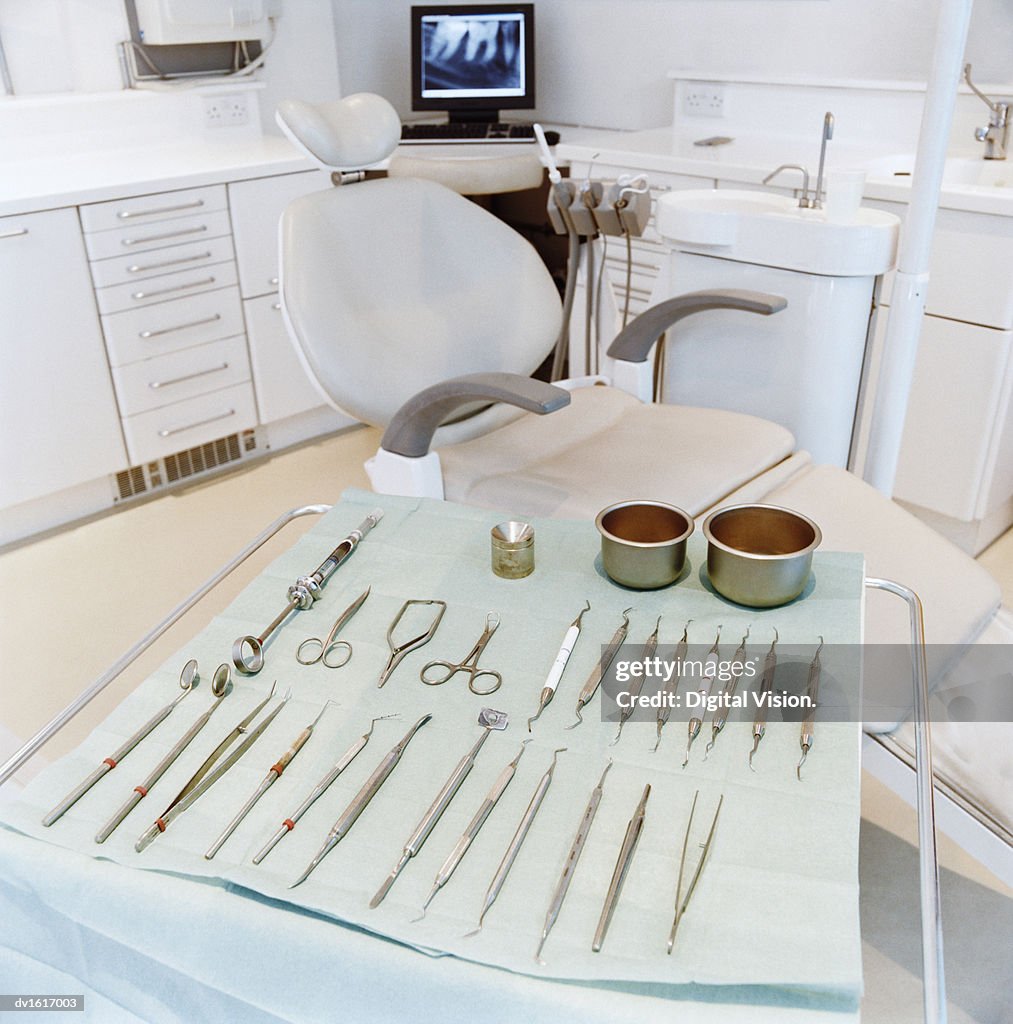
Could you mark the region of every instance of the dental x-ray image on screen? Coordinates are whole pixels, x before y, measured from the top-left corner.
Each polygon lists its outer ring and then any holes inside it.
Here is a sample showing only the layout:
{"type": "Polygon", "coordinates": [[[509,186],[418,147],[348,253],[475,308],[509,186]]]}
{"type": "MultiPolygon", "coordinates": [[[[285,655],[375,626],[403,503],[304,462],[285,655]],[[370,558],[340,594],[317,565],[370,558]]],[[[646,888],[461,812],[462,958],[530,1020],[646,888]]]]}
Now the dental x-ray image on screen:
{"type": "Polygon", "coordinates": [[[491,12],[487,14],[452,15],[431,15],[422,19],[423,69],[422,96],[428,98],[455,96],[521,96],[525,94],[524,21],[520,14],[491,12]]]}

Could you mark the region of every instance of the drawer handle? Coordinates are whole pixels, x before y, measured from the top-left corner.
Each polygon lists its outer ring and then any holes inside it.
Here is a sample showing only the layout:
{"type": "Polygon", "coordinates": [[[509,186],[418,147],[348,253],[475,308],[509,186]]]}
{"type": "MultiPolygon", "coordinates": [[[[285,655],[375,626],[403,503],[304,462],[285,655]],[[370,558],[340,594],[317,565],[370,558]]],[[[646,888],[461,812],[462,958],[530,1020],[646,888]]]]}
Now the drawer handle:
{"type": "Polygon", "coordinates": [[[127,268],[127,272],[132,274],[160,269],[181,264],[194,262],[209,258],[213,255],[209,250],[195,255],[141,265],[132,265],[127,268]]]}
{"type": "Polygon", "coordinates": [[[271,309],[280,311],[282,307],[280,302],[277,302],[272,304],[271,309]]]}
{"type": "Polygon", "coordinates": [[[158,296],[216,283],[216,278],[211,276],[200,280],[151,291],[139,291],[131,294],[131,298],[135,300],[141,300],[158,296]]]}
{"type": "Polygon", "coordinates": [[[149,382],[148,387],[156,390],[161,388],[195,379],[222,371],[228,369],[230,364],[228,362],[224,362],[218,366],[195,372],[169,380],[149,382]]]}
{"type": "Polygon", "coordinates": [[[121,211],[117,213],[117,217],[121,219],[127,219],[138,217],[149,216],[190,209],[203,207],[205,204],[203,198],[198,200],[186,203],[134,211],[121,211]]]}
{"type": "Polygon", "coordinates": [[[273,286],[278,286],[280,282],[278,277],[271,277],[269,280],[269,284],[273,286]]]}
{"type": "Polygon", "coordinates": [[[157,435],[162,438],[166,438],[189,430],[231,417],[237,412],[234,408],[221,414],[214,416],[183,426],[160,430],[157,435]]]}
{"type": "Polygon", "coordinates": [[[25,228],[19,228],[0,233],[0,239],[17,237],[26,235],[29,233],[29,229],[25,228]]]}
{"type": "Polygon", "coordinates": [[[209,317],[158,330],[146,330],[139,333],[139,337],[143,339],[148,339],[206,324],[212,323],[222,319],[222,315],[217,313],[209,317]]]}
{"type": "Polygon", "coordinates": [[[200,226],[153,235],[121,240],[123,246],[131,246],[144,243],[164,240],[204,232],[208,230],[208,225],[200,225],[200,226]]]}

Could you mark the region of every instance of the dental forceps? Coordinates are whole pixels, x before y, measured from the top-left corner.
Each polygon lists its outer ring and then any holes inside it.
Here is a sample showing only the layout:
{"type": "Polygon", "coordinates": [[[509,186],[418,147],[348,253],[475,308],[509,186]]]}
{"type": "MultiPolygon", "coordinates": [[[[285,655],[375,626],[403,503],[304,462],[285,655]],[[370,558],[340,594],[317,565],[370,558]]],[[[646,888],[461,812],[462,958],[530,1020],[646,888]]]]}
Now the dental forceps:
{"type": "Polygon", "coordinates": [[[186,732],[140,784],[136,786],[128,799],[100,830],[95,837],[95,842],[100,844],[104,842],[155,784],[205,726],[231,689],[230,670],[228,664],[222,664],[217,669],[212,680],[211,689],[214,700],[207,710],[194,721],[186,732]]]}
{"type": "Polygon", "coordinates": [[[289,888],[294,888],[303,883],[332,849],[348,834],[355,822],[398,764],[406,748],[419,729],[431,720],[432,715],[427,713],[420,718],[397,744],[386,754],[372,774],[335,823],[321,847],[300,876],[289,888]]]}
{"type": "Polygon", "coordinates": [[[630,606],[622,612],[623,620],[610,641],[598,662],[592,670],[577,699],[576,712],[577,721],[565,728],[570,731],[582,723],[582,708],[592,700],[604,675],[608,670],[618,651],[625,640],[628,631],[630,606]]]}
{"type": "Polygon", "coordinates": [[[477,927],[469,936],[480,932],[486,914],[496,900],[517,857],[551,784],[557,760],[558,753],[565,752],[566,748],[559,748],[554,751],[551,764],[539,782],[511,840],[500,864],[486,892],[477,927]]]}
{"type": "Polygon", "coordinates": [[[693,819],[700,791],[696,791],[694,797],[686,829],[680,862],[675,905],[675,914],[667,945],[667,952],[670,956],[674,947],[678,926],[687,908],[703,869],[713,840],[723,800],[723,794],[719,799],[706,840],[702,845],[702,854],[686,892],[685,898],[682,897],[682,885],[689,842],[693,819]]]}
{"type": "MultiPolygon", "coordinates": [[[[615,738],[610,745],[616,745],[619,741],[623,727],[635,709],[635,703],[643,688],[646,677],[646,673],[635,682],[631,683],[628,691],[631,697],[630,706],[620,709],[619,727],[615,738]]],[[[646,664],[649,659],[653,657],[657,648],[661,616],[659,615],[654,630],[645,643],[641,655],[641,661],[646,664]]]]}
{"type": "Polygon", "coordinates": [[[727,721],[729,707],[731,700],[735,694],[745,666],[746,645],[751,627],[747,627],[747,631],[733,655],[729,681],[722,690],[722,694],[725,698],[713,712],[712,721],[712,736],[705,749],[704,761],[714,746],[718,735],[723,729],[727,721]]]}
{"type": "Polygon", "coordinates": [[[675,653],[675,671],[672,678],[666,685],[663,691],[664,694],[670,694],[669,700],[663,701],[657,712],[657,738],[652,752],[656,752],[660,744],[663,729],[669,719],[677,690],[681,679],[685,658],[688,648],[688,626],[694,620],[688,620],[681,638],[677,645],[675,653]]]}
{"type": "Polygon", "coordinates": [[[814,742],[814,723],[817,706],[821,669],[820,653],[824,645],[823,637],[819,636],[820,642],[810,666],[807,684],[807,695],[809,699],[809,706],[801,729],[800,742],[802,754],[797,766],[797,777],[801,782],[801,769],[814,742]]]}
{"type": "Polygon", "coordinates": [[[108,757],[42,819],[42,824],[48,828],[62,816],[102,778],[124,758],[163,721],[168,717],[175,708],[199,682],[198,663],[192,658],[184,665],[179,682],[182,692],[155,714],[108,757]]]}
{"type": "Polygon", "coordinates": [[[253,857],[253,864],[259,864],[266,857],[282,838],[295,828],[297,822],[352,762],[358,754],[367,745],[377,721],[398,717],[397,715],[386,715],[372,719],[368,730],[349,747],[335,765],[325,774],[291,816],[285,819],[280,827],[257,854],[253,857]]]}
{"type": "Polygon", "coordinates": [[[447,607],[446,601],[432,599],[413,599],[405,602],[387,630],[386,638],[390,653],[388,660],[378,679],[377,688],[383,688],[393,672],[407,654],[423,646],[433,638],[447,607]],[[438,612],[428,629],[399,646],[394,645],[393,634],[407,610],[414,605],[438,606],[438,612]]]}
{"type": "Polygon", "coordinates": [[[759,693],[759,703],[752,729],[754,744],[749,756],[749,766],[751,770],[755,771],[752,764],[753,758],[765,733],[767,716],[769,709],[768,703],[777,662],[775,647],[779,639],[778,632],[775,627],[775,637],[765,658],[759,693]]]}
{"type": "Polygon", "coordinates": [[[439,891],[449,880],[515,774],[517,766],[526,746],[532,740],[524,740],[515,758],[502,771],[493,786],[437,873],[431,890],[422,908],[422,915],[415,920],[421,920],[425,915],[427,908],[439,891]]]}
{"type": "Polygon", "coordinates": [[[300,577],[287,589],[288,604],[259,636],[241,636],[234,641],[231,654],[234,667],[243,675],[254,675],[262,669],[265,661],[264,649],[270,638],[281,626],[293,611],[309,609],[320,596],[323,588],[333,573],[354,551],[360,542],[383,517],[383,511],[379,508],[372,511],[359,526],[343,539],[312,574],[300,577]]]}
{"type": "Polygon", "coordinates": [[[307,638],[300,643],[296,651],[296,660],[303,665],[312,665],[319,662],[329,668],[339,668],[345,665],[351,658],[353,651],[351,644],[343,640],[336,640],[337,633],[356,613],[370,594],[371,587],[370,586],[350,605],[339,616],[324,640],[317,637],[307,638]],[[337,650],[343,651],[345,655],[341,661],[329,661],[330,653],[337,650]],[[306,657],[303,652],[306,647],[313,651],[315,645],[319,649],[314,657],[306,657]]]}
{"type": "MultiPolygon", "coordinates": [[[[702,707],[706,707],[706,702],[710,697],[714,682],[718,674],[719,668],[718,659],[720,634],[722,626],[719,625],[715,641],[707,653],[703,675],[698,689],[698,693],[702,699],[702,707]]],[[[686,768],[689,760],[692,744],[699,734],[703,723],[703,712],[698,716],[692,717],[688,724],[688,739],[685,757],[681,767],[686,768]]]]}
{"type": "Polygon", "coordinates": [[[540,694],[538,709],[534,715],[528,719],[528,729],[530,733],[532,723],[538,719],[545,708],[552,700],[556,689],[568,662],[569,658],[581,632],[581,622],[583,615],[590,610],[590,603],[585,600],[585,606],[568,628],[554,662],[551,667],[540,694]]]}
{"type": "Polygon", "coordinates": [[[455,663],[445,660],[434,660],[427,663],[422,669],[420,675],[421,681],[428,685],[435,686],[444,684],[459,672],[465,672],[469,675],[468,687],[471,692],[479,696],[487,696],[497,691],[502,683],[502,676],[498,671],[478,668],[478,662],[486,646],[500,625],[500,615],[491,611],[487,616],[485,628],[479,639],[461,662],[455,663]],[[484,688],[476,688],[476,681],[484,678],[489,679],[492,683],[484,688]],[[433,674],[433,669],[442,670],[438,676],[433,674]]]}
{"type": "Polygon", "coordinates": [[[282,774],[312,735],[316,726],[328,707],[334,705],[335,701],[327,701],[315,719],[301,731],[289,747],[274,764],[228,825],[204,854],[206,860],[212,859],[259,800],[282,774]]]}
{"type": "Polygon", "coordinates": [[[420,821],[405,843],[399,860],[370,902],[369,909],[375,909],[383,900],[409,860],[419,853],[424,844],[474,766],[477,755],[493,730],[504,730],[507,726],[508,720],[505,714],[485,707],[479,715],[479,724],[484,726],[484,730],[469,752],[463,757],[449,777],[420,821]]]}
{"type": "Polygon", "coordinates": [[[592,945],[592,951],[597,953],[601,950],[642,832],[646,813],[646,806],[652,787],[647,784],[627,828],[603,907],[592,945]]]}
{"type": "Polygon", "coordinates": [[[557,919],[575,871],[602,797],[605,779],[613,763],[611,757],[596,787],[592,792],[565,863],[547,912],[535,958],[538,963],[545,963],[539,958],[549,934],[557,919]]]}
{"type": "Polygon", "coordinates": [[[135,845],[136,852],[142,852],[160,833],[164,832],[174,819],[183,813],[218,781],[237,763],[262,734],[290,699],[291,689],[287,693],[279,705],[266,715],[251,731],[250,724],[274,696],[276,685],[274,682],[267,697],[242,719],[206,759],[161,815],[139,838],[135,845]],[[226,751],[241,736],[245,737],[235,750],[226,755],[226,751]]]}

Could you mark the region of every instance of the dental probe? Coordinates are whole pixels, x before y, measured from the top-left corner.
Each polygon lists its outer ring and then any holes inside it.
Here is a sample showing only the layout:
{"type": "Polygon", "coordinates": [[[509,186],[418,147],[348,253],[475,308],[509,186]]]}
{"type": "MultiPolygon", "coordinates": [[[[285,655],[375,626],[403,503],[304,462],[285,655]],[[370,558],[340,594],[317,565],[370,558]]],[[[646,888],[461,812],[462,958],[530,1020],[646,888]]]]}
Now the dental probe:
{"type": "Polygon", "coordinates": [[[575,836],[547,912],[535,958],[538,963],[545,963],[540,958],[543,947],[557,919],[571,882],[602,797],[605,778],[614,762],[610,759],[603,772],[598,784],[591,794],[582,819],[575,836]]]}
{"type": "Polygon", "coordinates": [[[801,769],[813,744],[814,738],[814,721],[816,712],[821,671],[820,653],[824,645],[823,637],[819,636],[820,642],[810,666],[807,684],[807,695],[809,699],[809,706],[801,729],[800,742],[802,754],[797,766],[797,777],[801,782],[801,769]]]}
{"type": "Polygon", "coordinates": [[[583,615],[590,610],[590,603],[585,600],[585,606],[569,627],[565,635],[556,657],[543,686],[540,696],[538,709],[532,717],[528,719],[528,729],[530,733],[532,723],[538,719],[545,708],[552,700],[557,686],[567,665],[569,658],[581,632],[581,622],[583,615]]]}
{"type": "Polygon", "coordinates": [[[759,693],[760,700],[753,724],[752,731],[754,742],[752,750],[749,755],[749,766],[751,770],[755,771],[752,765],[753,758],[765,733],[768,710],[768,700],[772,687],[777,661],[775,646],[779,639],[778,632],[775,627],[775,637],[765,658],[759,693]]]}
{"type": "MultiPolygon", "coordinates": [[[[701,699],[700,706],[705,708],[719,670],[718,659],[721,627],[719,624],[715,641],[707,653],[703,675],[697,691],[701,699]]],[[[685,768],[689,761],[691,748],[694,741],[698,736],[703,724],[702,711],[699,716],[692,717],[688,724],[688,738],[686,752],[682,767],[685,768]]]]}
{"type": "Polygon", "coordinates": [[[327,701],[315,719],[300,732],[291,745],[272,767],[232,820],[205,853],[205,859],[212,859],[259,800],[282,774],[312,735],[317,724],[329,706],[334,705],[335,701],[327,701]]]}
{"type": "MultiPolygon", "coordinates": [[[[620,709],[619,727],[615,738],[610,745],[618,744],[624,724],[631,716],[635,709],[636,699],[640,696],[646,677],[646,673],[636,682],[631,684],[628,691],[631,698],[629,707],[620,709]]],[[[653,657],[657,648],[661,616],[659,615],[655,628],[645,643],[641,656],[641,662],[645,664],[653,657]]]]}
{"type": "Polygon", "coordinates": [[[376,722],[396,717],[398,715],[386,715],[372,719],[369,729],[352,744],[333,767],[326,773],[292,815],[285,819],[280,827],[253,859],[253,864],[259,864],[266,857],[282,838],[289,833],[304,814],[341,774],[367,745],[376,722]]]}
{"type": "Polygon", "coordinates": [[[647,801],[652,788],[648,783],[644,789],[643,794],[628,825],[606,897],[592,945],[592,951],[597,953],[601,950],[642,832],[645,819],[647,801]]]}
{"type": "Polygon", "coordinates": [[[421,920],[425,915],[428,906],[439,891],[449,880],[515,774],[520,759],[529,740],[524,740],[515,758],[504,768],[475,814],[437,873],[431,890],[422,908],[421,920]]]}
{"type": "Polygon", "coordinates": [[[262,734],[291,698],[290,689],[279,704],[252,730],[247,729],[253,720],[274,696],[276,682],[266,698],[239,723],[208,757],[166,809],[142,835],[135,844],[135,851],[142,852],[177,817],[183,813],[218,781],[250,748],[262,734]],[[245,737],[236,749],[214,768],[217,761],[240,736],[245,737]]]}
{"type": "Polygon", "coordinates": [[[625,609],[622,613],[623,620],[604,651],[599,661],[592,670],[577,699],[576,710],[577,721],[565,729],[572,730],[582,723],[582,708],[593,699],[603,676],[607,672],[619,649],[625,640],[629,625],[629,614],[633,607],[625,609]]]}
{"type": "MultiPolygon", "coordinates": [[[[682,670],[688,647],[688,626],[694,620],[688,620],[684,628],[683,634],[677,645],[675,653],[675,671],[671,680],[667,683],[663,693],[671,695],[670,699],[674,704],[674,698],[681,680],[682,670]]],[[[655,745],[652,751],[656,752],[660,743],[663,728],[667,724],[673,705],[667,700],[662,702],[657,713],[657,736],[655,745]]]]}
{"type": "Polygon", "coordinates": [[[682,898],[682,884],[693,818],[700,791],[696,791],[693,800],[684,838],[678,876],[674,918],[667,945],[667,952],[670,956],[674,947],[678,926],[687,908],[703,869],[713,840],[723,800],[723,794],[719,799],[706,840],[702,845],[701,857],[686,892],[685,898],[682,898]]]}
{"type": "Polygon", "coordinates": [[[556,764],[558,753],[565,752],[566,748],[559,748],[554,751],[551,764],[539,782],[511,840],[486,893],[476,929],[468,934],[472,935],[481,930],[485,916],[497,898],[518,855],[551,784],[556,764]]]}
{"type": "Polygon", "coordinates": [[[104,776],[110,771],[161,723],[199,682],[198,666],[196,660],[190,659],[182,669],[179,685],[183,691],[155,714],[108,757],[42,819],[42,824],[48,828],[61,817],[104,776]]]}
{"type": "Polygon", "coordinates": [[[228,665],[224,664],[218,667],[212,680],[211,689],[214,699],[210,707],[199,716],[172,748],[152,770],[140,785],[136,786],[130,796],[120,808],[106,823],[95,836],[95,843],[103,843],[150,790],[209,721],[231,688],[230,683],[230,670],[228,665]]]}
{"type": "Polygon", "coordinates": [[[397,863],[370,902],[369,908],[374,910],[383,900],[401,872],[411,858],[417,855],[474,766],[478,754],[490,734],[492,728],[505,728],[505,725],[487,725],[469,752],[461,759],[404,845],[401,855],[397,863]]]}
{"type": "Polygon", "coordinates": [[[294,888],[304,882],[326,856],[349,832],[357,819],[393,771],[416,732],[433,717],[427,712],[409,730],[403,738],[386,754],[372,774],[338,819],[328,834],[320,849],[297,880],[289,888],[294,888]]]}
{"type": "Polygon", "coordinates": [[[729,705],[735,694],[745,666],[746,644],[751,627],[747,627],[747,631],[733,655],[730,677],[722,692],[727,699],[719,703],[712,716],[712,736],[705,749],[704,761],[715,744],[717,737],[724,727],[727,721],[729,705]]]}

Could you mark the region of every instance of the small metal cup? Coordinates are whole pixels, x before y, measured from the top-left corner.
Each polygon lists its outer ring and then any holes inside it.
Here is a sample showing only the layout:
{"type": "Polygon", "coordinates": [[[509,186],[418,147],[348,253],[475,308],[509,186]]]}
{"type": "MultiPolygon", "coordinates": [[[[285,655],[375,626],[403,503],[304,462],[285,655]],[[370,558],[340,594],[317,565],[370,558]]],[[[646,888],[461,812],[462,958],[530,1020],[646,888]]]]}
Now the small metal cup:
{"type": "Polygon", "coordinates": [[[635,500],[617,503],[602,510],[596,518],[596,525],[601,537],[602,568],[613,581],[629,588],[642,590],[662,588],[676,582],[685,567],[687,541],[695,527],[690,515],[675,506],[658,501],[635,500]]]}
{"type": "Polygon", "coordinates": [[[516,521],[507,521],[494,526],[491,531],[491,566],[494,574],[505,579],[521,579],[531,574],[534,569],[534,530],[530,524],[516,521]]]}

